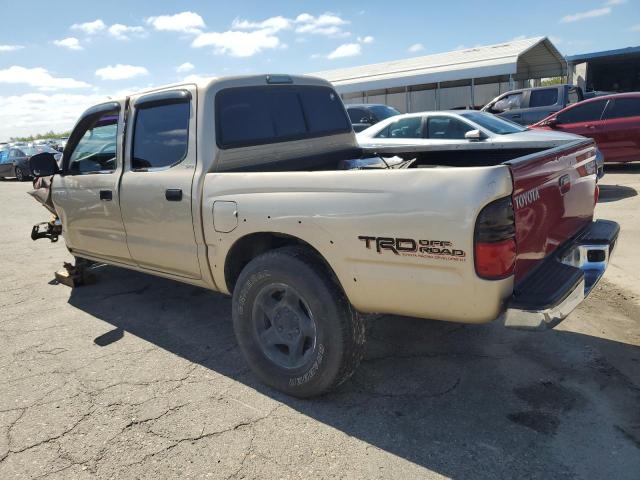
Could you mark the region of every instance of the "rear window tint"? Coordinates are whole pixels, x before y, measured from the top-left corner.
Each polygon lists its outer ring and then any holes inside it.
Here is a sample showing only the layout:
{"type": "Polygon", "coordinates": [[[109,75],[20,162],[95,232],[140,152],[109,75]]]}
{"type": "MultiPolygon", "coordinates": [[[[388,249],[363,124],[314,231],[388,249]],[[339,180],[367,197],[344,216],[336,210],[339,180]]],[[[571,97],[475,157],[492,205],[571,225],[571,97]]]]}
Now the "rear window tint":
{"type": "Polygon", "coordinates": [[[604,118],[608,119],[629,117],[636,116],[640,116],[640,98],[617,98],[612,103],[611,101],[605,113],[604,118]]]}
{"type": "Polygon", "coordinates": [[[222,148],[231,148],[310,138],[351,131],[351,125],[345,111],[341,100],[332,88],[311,86],[271,86],[267,87],[241,87],[222,90],[216,96],[217,143],[222,148]]]}

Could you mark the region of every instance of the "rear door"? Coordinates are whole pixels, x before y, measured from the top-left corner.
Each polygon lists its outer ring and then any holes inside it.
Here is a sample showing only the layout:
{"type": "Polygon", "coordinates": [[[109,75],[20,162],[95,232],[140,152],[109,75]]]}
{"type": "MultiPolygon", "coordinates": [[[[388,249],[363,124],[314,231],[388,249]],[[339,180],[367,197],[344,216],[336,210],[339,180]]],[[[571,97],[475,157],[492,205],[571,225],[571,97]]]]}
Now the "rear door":
{"type": "Polygon", "coordinates": [[[640,160],[640,97],[620,97],[610,101],[604,113],[598,144],[605,156],[605,161],[612,162],[624,162],[640,160]]]}
{"type": "Polygon", "coordinates": [[[196,163],[196,86],[184,86],[179,88],[134,97],[129,100],[128,126],[125,170],[121,182],[121,210],[127,234],[127,244],[133,260],[140,267],[190,278],[201,278],[201,273],[198,260],[192,212],[193,198],[193,182],[196,163]]]}
{"type": "Polygon", "coordinates": [[[573,237],[592,220],[595,204],[596,177],[595,172],[595,149],[593,141],[584,139],[570,144],[520,158],[507,162],[511,170],[514,185],[513,200],[516,228],[517,257],[516,266],[516,281],[524,276],[541,261],[569,239],[573,237]]]}

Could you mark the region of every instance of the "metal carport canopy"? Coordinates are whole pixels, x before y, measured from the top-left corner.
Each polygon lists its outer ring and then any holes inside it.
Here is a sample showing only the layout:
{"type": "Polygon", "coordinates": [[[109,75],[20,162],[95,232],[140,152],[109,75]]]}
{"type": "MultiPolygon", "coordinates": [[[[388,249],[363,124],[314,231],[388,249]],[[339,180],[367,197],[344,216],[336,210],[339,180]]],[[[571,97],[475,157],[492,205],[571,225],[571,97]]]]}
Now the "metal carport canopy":
{"type": "Polygon", "coordinates": [[[543,78],[563,75],[566,71],[566,60],[546,36],[512,41],[500,44],[476,47],[462,50],[356,67],[319,72],[310,74],[329,80],[340,94],[452,81],[509,75],[515,78],[543,78]]]}

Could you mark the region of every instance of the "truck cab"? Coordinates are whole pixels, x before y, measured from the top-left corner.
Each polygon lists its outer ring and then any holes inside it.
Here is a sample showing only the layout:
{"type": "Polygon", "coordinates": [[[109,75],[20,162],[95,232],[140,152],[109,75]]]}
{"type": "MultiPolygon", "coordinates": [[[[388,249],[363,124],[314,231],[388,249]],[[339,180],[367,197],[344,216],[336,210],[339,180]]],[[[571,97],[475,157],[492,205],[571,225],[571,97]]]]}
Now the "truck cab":
{"type": "Polygon", "coordinates": [[[559,111],[567,106],[583,100],[584,96],[581,88],[573,85],[563,84],[551,86],[513,90],[500,95],[487,104],[482,110],[502,117],[523,125],[530,125],[538,122],[552,113],[559,111]]]}

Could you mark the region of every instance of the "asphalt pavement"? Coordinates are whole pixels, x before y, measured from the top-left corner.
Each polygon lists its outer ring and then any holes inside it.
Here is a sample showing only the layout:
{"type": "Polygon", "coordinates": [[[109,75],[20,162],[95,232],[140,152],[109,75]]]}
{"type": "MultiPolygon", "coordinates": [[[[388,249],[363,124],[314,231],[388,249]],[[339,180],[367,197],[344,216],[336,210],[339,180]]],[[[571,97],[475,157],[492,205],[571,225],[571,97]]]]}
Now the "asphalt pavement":
{"type": "Polygon", "coordinates": [[[51,478],[171,478],[270,479],[321,478],[378,479],[461,478],[640,479],[640,256],[637,250],[640,233],[640,165],[607,168],[596,215],[621,222],[622,232],[611,266],[595,291],[567,320],[553,330],[539,333],[506,330],[498,324],[475,326],[388,316],[371,317],[367,323],[367,356],[354,377],[334,393],[315,400],[295,400],[261,385],[247,368],[233,337],[230,298],[201,289],[114,267],[99,267],[95,284],[73,289],[55,282],[54,272],[71,259],[62,242],[30,241],[31,225],[47,219],[47,212],[26,194],[30,184],[0,180],[0,479],[51,478]]]}

